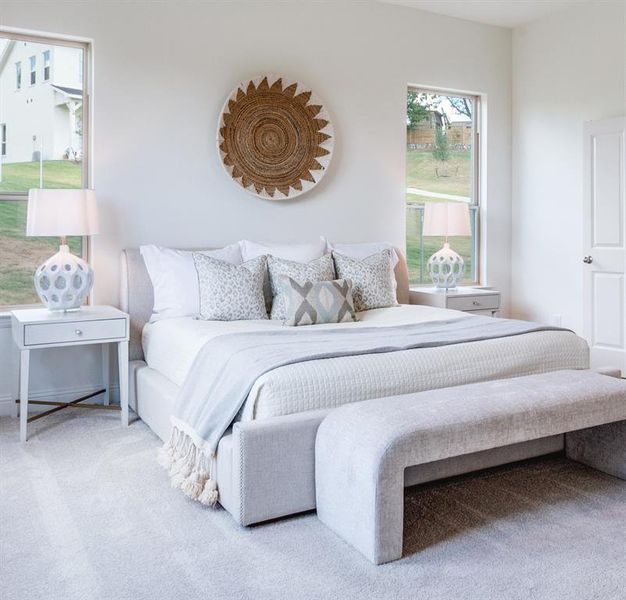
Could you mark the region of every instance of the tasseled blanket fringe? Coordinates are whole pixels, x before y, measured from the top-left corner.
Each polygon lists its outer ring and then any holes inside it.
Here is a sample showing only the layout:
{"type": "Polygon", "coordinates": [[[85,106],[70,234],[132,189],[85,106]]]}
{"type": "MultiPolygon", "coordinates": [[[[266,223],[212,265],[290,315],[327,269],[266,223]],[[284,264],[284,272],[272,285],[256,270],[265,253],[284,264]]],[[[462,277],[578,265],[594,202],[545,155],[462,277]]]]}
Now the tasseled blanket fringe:
{"type": "Polygon", "coordinates": [[[190,498],[208,506],[214,506],[218,500],[218,493],[216,481],[211,477],[212,456],[197,447],[189,436],[174,426],[170,438],[159,451],[158,462],[168,471],[172,487],[179,489],[190,498]]]}

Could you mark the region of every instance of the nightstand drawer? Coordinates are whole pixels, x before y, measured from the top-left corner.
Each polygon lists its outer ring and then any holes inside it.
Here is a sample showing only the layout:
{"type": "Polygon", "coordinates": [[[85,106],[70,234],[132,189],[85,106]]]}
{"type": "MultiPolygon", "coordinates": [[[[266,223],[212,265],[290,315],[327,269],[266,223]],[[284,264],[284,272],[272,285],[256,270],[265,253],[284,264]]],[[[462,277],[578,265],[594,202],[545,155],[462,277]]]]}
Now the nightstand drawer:
{"type": "Polygon", "coordinates": [[[499,308],[499,297],[498,293],[493,295],[462,296],[456,297],[448,296],[447,301],[447,308],[456,310],[467,311],[491,309],[495,309],[499,308]]]}
{"type": "Polygon", "coordinates": [[[26,346],[74,342],[95,341],[99,340],[124,338],[126,334],[126,319],[104,319],[90,321],[25,325],[24,330],[24,345],[26,346]]]}

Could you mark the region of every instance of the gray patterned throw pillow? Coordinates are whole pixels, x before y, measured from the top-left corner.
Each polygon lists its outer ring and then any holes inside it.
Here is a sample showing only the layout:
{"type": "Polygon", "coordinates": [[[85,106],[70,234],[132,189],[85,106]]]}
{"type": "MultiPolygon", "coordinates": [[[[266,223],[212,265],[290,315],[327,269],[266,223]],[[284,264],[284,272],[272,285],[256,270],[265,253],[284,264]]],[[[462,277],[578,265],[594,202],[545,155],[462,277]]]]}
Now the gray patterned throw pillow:
{"type": "Polygon", "coordinates": [[[266,265],[266,257],[262,256],[246,262],[240,265],[235,265],[198,253],[193,253],[193,259],[198,275],[200,298],[200,318],[206,320],[215,320],[222,321],[268,319],[263,292],[263,287],[266,265]]]}
{"type": "Polygon", "coordinates": [[[330,281],[306,282],[302,284],[287,276],[279,276],[278,283],[281,287],[284,299],[285,315],[284,325],[298,326],[305,325],[348,322],[357,320],[352,297],[352,285],[350,281],[341,279],[330,281]]]}
{"type": "Polygon", "coordinates": [[[353,296],[355,308],[358,312],[378,308],[393,306],[397,305],[396,288],[396,283],[393,265],[393,253],[391,249],[385,249],[362,260],[352,258],[333,252],[333,257],[337,276],[343,279],[351,279],[353,286],[353,296]]]}
{"type": "Polygon", "coordinates": [[[332,256],[328,254],[307,263],[303,263],[279,258],[268,255],[268,270],[273,299],[270,318],[280,320],[285,319],[285,293],[280,283],[280,278],[286,276],[301,284],[306,282],[329,281],[335,279],[335,271],[332,256]]]}

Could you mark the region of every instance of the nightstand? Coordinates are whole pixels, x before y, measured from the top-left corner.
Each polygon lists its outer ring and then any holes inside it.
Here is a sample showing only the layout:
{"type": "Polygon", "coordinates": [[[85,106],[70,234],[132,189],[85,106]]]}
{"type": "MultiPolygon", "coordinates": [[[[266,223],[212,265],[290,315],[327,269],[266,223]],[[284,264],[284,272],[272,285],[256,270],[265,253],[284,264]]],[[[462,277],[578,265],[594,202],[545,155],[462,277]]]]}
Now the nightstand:
{"type": "Polygon", "coordinates": [[[459,287],[454,290],[445,291],[430,287],[413,287],[410,291],[410,300],[411,304],[427,305],[442,308],[453,309],[471,313],[496,317],[500,307],[500,292],[496,290],[471,287],[459,287]]]}
{"type": "Polygon", "coordinates": [[[13,338],[20,351],[20,396],[19,400],[20,426],[20,440],[24,443],[27,439],[27,427],[28,423],[68,407],[83,408],[98,408],[121,411],[121,419],[124,426],[128,426],[128,357],[129,319],[127,314],[113,307],[107,306],[88,306],[72,312],[52,312],[44,308],[15,310],[11,312],[13,338]],[[28,399],[30,352],[37,349],[83,345],[102,344],[103,388],[97,391],[67,403],[61,402],[31,401],[32,404],[48,405],[54,407],[29,417],[28,412],[28,399]],[[109,405],[109,346],[112,342],[118,345],[120,406],[109,405]],[[100,394],[104,395],[103,404],[99,405],[78,403],[100,394]]]}

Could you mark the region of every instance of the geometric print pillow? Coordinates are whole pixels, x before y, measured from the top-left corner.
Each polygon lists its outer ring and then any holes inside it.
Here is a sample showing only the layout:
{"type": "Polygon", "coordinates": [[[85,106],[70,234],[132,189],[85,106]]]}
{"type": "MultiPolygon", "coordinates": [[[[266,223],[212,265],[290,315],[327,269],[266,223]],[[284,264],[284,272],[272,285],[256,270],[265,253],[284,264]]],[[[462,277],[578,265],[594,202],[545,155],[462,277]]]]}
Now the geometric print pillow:
{"type": "Polygon", "coordinates": [[[271,306],[270,319],[285,320],[285,298],[279,281],[281,277],[286,276],[300,283],[331,280],[336,279],[332,255],[328,254],[307,263],[302,263],[290,260],[281,259],[271,255],[268,256],[268,270],[273,299],[271,306]]]}
{"type": "Polygon", "coordinates": [[[199,292],[200,319],[226,321],[268,319],[263,291],[266,266],[266,257],[262,256],[246,262],[240,265],[235,265],[198,253],[193,253],[193,258],[198,276],[199,292]]]}
{"type": "Polygon", "coordinates": [[[285,316],[284,325],[296,326],[329,323],[349,322],[358,320],[355,311],[352,296],[352,286],[350,280],[340,280],[314,282],[308,281],[301,284],[287,276],[281,276],[279,280],[285,303],[285,316]]]}
{"type": "Polygon", "coordinates": [[[362,260],[350,258],[333,251],[333,256],[337,277],[351,280],[353,287],[353,296],[355,308],[358,312],[397,305],[396,287],[397,285],[394,273],[393,261],[394,257],[392,249],[385,249],[362,260]]]}

